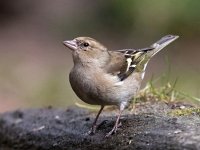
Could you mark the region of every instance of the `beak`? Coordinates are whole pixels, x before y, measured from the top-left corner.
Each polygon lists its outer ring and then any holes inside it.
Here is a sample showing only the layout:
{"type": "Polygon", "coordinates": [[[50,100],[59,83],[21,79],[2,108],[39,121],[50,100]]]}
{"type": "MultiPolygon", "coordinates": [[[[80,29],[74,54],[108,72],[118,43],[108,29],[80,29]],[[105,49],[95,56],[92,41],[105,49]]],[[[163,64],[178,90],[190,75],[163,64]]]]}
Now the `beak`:
{"type": "Polygon", "coordinates": [[[76,41],[77,40],[72,40],[68,41],[63,41],[63,44],[69,48],[69,49],[73,50],[77,50],[78,48],[76,41]]]}

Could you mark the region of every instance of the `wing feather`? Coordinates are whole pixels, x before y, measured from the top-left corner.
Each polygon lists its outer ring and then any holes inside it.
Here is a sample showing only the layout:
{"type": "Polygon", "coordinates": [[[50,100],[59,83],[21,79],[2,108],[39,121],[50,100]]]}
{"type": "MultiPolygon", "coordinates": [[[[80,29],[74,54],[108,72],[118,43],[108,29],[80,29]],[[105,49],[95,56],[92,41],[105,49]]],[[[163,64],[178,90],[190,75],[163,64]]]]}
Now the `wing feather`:
{"type": "Polygon", "coordinates": [[[106,67],[106,71],[109,73],[111,73],[118,76],[121,81],[125,80],[127,77],[135,71],[136,72],[144,72],[147,64],[151,57],[153,56],[162,49],[169,44],[178,38],[180,36],[172,35],[168,35],[161,38],[161,39],[153,44],[149,47],[140,49],[125,49],[114,51],[110,51],[110,63],[109,61],[106,67]]]}
{"type": "Polygon", "coordinates": [[[137,49],[127,49],[112,51],[110,52],[111,58],[111,59],[106,68],[107,68],[107,72],[113,74],[113,75],[117,75],[121,81],[125,80],[129,75],[135,71],[143,69],[145,64],[142,64],[142,62],[145,62],[145,54],[149,51],[155,48],[150,47],[149,48],[137,49]]]}

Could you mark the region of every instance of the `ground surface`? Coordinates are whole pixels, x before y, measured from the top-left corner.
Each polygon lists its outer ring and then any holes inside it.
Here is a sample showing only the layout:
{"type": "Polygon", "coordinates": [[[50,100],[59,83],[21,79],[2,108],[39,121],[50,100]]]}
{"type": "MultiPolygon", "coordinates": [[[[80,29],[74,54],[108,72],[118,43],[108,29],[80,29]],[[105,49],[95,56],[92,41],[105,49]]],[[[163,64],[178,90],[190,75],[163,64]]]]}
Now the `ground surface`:
{"type": "Polygon", "coordinates": [[[0,149],[21,149],[19,150],[27,149],[68,149],[130,149],[176,149],[180,150],[185,149],[191,150],[200,149],[200,121],[199,114],[195,112],[189,115],[179,116],[175,116],[170,113],[174,110],[188,109],[191,106],[175,105],[171,105],[160,102],[154,103],[145,103],[136,105],[136,108],[134,112],[128,111],[124,112],[121,120],[122,126],[115,135],[113,135],[109,138],[104,137],[107,132],[110,131],[114,123],[116,112],[108,110],[102,114],[99,121],[100,125],[95,135],[91,136],[86,135],[93,121],[95,113],[92,113],[85,109],[74,107],[72,107],[66,110],[50,108],[38,109],[20,110],[3,114],[0,117],[0,149]]]}

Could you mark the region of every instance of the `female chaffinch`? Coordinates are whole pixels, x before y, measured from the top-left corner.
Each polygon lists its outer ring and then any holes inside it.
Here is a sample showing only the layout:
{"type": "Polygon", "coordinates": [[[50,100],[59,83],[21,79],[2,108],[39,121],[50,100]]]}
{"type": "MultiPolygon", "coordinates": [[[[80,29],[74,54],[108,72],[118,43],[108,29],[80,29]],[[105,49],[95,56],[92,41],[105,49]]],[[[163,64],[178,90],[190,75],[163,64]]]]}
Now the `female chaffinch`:
{"type": "Polygon", "coordinates": [[[140,49],[125,49],[112,51],[107,49],[106,47],[94,39],[89,37],[79,37],[72,40],[63,42],[65,46],[72,50],[72,54],[74,63],[74,66],[71,71],[69,76],[69,80],[72,88],[78,97],[85,102],[89,104],[96,105],[100,105],[101,107],[96,117],[91,129],[90,133],[93,134],[95,133],[97,125],[97,120],[105,105],[115,105],[119,107],[119,113],[116,121],[114,126],[111,131],[105,136],[107,137],[118,130],[120,115],[125,108],[133,97],[135,97],[139,89],[145,73],[145,69],[150,59],[158,52],[166,46],[178,38],[180,36],[172,35],[168,35],[163,37],[158,41],[153,44],[149,47],[140,49]]]}

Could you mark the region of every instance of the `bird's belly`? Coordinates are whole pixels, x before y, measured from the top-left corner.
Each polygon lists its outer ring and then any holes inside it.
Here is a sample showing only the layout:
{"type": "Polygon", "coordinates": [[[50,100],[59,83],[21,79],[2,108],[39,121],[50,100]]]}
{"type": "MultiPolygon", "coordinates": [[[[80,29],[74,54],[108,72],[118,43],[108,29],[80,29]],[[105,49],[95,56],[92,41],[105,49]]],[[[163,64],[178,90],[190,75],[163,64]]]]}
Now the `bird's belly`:
{"type": "MultiPolygon", "coordinates": [[[[128,84],[117,84],[113,82],[115,81],[108,83],[110,84],[104,84],[105,82],[98,83],[98,82],[93,80],[94,78],[95,77],[89,78],[92,75],[84,74],[81,72],[82,74],[75,72],[71,72],[69,78],[70,76],[70,83],[72,87],[72,88],[78,97],[83,101],[89,104],[98,105],[118,105],[122,102],[124,102],[128,101],[134,96],[135,96],[137,89],[133,80],[130,80],[128,84]],[[129,85],[128,87],[126,86],[129,85]]],[[[102,79],[105,79],[106,81],[106,77],[102,79]]]]}

